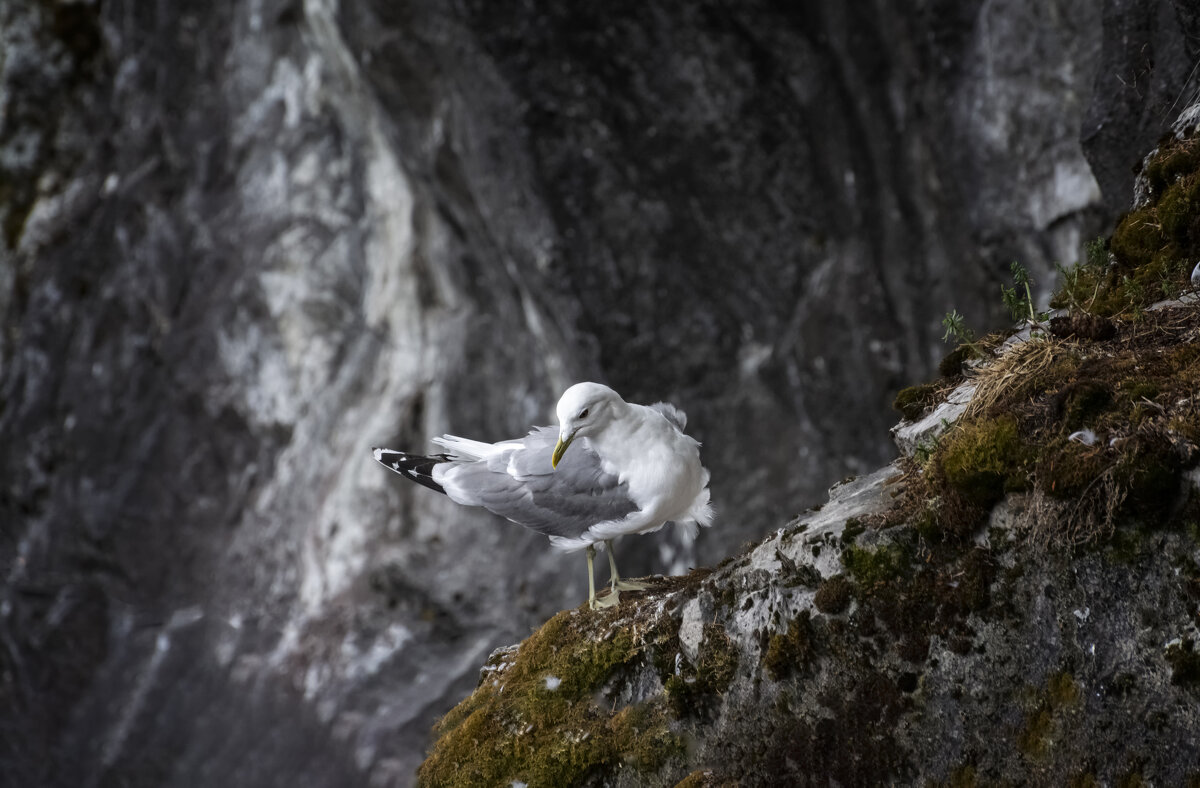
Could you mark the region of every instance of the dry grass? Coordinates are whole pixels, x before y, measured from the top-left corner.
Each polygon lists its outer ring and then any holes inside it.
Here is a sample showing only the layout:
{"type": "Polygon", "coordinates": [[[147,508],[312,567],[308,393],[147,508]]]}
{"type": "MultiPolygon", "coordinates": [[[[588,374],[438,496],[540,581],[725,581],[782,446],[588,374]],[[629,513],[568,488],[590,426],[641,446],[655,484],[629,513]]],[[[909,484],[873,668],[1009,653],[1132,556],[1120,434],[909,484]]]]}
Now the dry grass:
{"type": "Polygon", "coordinates": [[[973,372],[972,377],[977,385],[975,393],[962,418],[964,422],[988,412],[997,402],[1018,387],[1026,387],[1042,373],[1048,370],[1068,341],[1045,338],[1035,338],[1017,344],[993,362],[973,372]]]}
{"type": "Polygon", "coordinates": [[[1026,508],[1015,524],[1029,541],[1044,549],[1077,547],[1098,542],[1110,537],[1115,532],[1117,514],[1129,491],[1117,482],[1115,467],[1111,467],[1090,483],[1075,500],[1056,499],[1038,489],[1029,494],[1026,508]]]}

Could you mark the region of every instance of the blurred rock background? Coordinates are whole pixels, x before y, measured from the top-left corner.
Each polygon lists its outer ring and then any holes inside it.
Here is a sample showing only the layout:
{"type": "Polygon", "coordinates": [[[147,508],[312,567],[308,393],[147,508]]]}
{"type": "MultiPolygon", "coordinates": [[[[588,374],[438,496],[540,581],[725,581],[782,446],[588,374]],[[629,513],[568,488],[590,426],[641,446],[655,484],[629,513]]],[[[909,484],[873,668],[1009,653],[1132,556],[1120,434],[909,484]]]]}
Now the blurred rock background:
{"type": "Polygon", "coordinates": [[[0,781],[13,785],[406,785],[424,754],[432,722],[473,687],[485,655],[586,594],[583,557],[552,554],[545,540],[406,484],[372,463],[369,447],[421,448],[443,431],[496,441],[552,419],[558,393],[577,379],[604,380],[633,401],[671,400],[685,410],[711,470],[719,523],[691,547],[667,533],[620,543],[622,565],[631,575],[715,563],[819,500],[829,483],[887,462],[894,391],[931,376],[942,352],[940,317],[954,307],[979,331],[1004,323],[998,290],[1016,259],[1049,291],[1055,263],[1073,263],[1128,204],[1135,166],[1196,89],[1200,12],[1181,0],[924,1],[909,5],[745,2],[609,3],[257,0],[240,3],[0,0],[0,781]]]}

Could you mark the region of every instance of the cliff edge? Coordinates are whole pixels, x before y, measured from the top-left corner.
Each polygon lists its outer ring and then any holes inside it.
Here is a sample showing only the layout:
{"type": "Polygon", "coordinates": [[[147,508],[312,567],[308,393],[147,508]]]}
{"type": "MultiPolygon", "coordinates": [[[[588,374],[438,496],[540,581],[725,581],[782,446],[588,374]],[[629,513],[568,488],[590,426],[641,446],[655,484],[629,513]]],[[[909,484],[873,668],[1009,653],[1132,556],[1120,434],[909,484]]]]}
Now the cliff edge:
{"type": "Polygon", "coordinates": [[[966,343],[942,363],[942,379],[904,391],[896,403],[907,418],[894,431],[903,456],[890,466],[833,487],[828,502],[715,568],[659,579],[612,611],[563,610],[521,644],[491,654],[475,691],[444,718],[418,779],[425,785],[709,785],[930,783],[1193,784],[1200,780],[1200,651],[1200,401],[1200,316],[1188,277],[1200,254],[1200,146],[1191,109],[1143,164],[1133,208],[1081,264],[1066,272],[1051,315],[1035,315],[1010,334],[966,343]]]}

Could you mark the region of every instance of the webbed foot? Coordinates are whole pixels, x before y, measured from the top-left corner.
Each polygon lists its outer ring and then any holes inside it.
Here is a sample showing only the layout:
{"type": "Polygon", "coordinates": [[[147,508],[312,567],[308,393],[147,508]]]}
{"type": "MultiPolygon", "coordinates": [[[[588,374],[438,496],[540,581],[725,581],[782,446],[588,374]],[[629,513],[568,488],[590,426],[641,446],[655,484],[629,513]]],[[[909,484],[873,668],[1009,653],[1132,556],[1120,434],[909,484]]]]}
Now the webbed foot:
{"type": "Polygon", "coordinates": [[[620,594],[618,590],[614,589],[606,595],[592,599],[590,605],[591,609],[596,610],[605,609],[618,606],[620,602],[620,594]]]}

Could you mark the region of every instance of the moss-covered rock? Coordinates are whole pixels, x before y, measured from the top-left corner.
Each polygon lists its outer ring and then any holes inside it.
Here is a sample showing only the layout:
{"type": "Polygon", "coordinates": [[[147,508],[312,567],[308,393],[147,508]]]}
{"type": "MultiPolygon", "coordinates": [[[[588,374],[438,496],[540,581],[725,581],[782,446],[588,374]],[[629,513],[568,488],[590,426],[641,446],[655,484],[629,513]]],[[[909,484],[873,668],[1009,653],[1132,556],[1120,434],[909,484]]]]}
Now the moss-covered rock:
{"type": "Polygon", "coordinates": [[[814,598],[814,605],[820,612],[830,615],[837,615],[845,611],[851,600],[852,587],[848,579],[843,575],[836,575],[823,582],[818,588],[814,598]]]}
{"type": "Polygon", "coordinates": [[[723,628],[718,624],[713,623],[705,626],[703,630],[704,636],[699,648],[698,658],[695,666],[682,660],[677,664],[675,670],[664,680],[664,689],[669,705],[675,716],[702,715],[711,709],[713,700],[726,690],[733,679],[739,664],[738,651],[723,628]]]}
{"type": "Polygon", "coordinates": [[[847,570],[860,586],[867,589],[887,583],[905,572],[910,562],[909,552],[901,545],[885,545],[875,548],[861,547],[852,544],[848,546],[842,554],[842,561],[847,570]]]}
{"type": "Polygon", "coordinates": [[[794,672],[804,670],[813,656],[814,649],[810,624],[810,615],[808,611],[803,611],[790,622],[786,632],[772,635],[763,657],[763,663],[768,673],[773,679],[778,680],[794,672]]]}
{"type": "Polygon", "coordinates": [[[1071,733],[1069,717],[1076,711],[1080,701],[1080,690],[1073,677],[1068,673],[1059,671],[1048,677],[1044,690],[1031,693],[1033,697],[1032,709],[1027,713],[1024,727],[1020,733],[1017,744],[1021,752],[1032,759],[1040,760],[1049,756],[1054,748],[1061,745],[1063,739],[1071,733]]]}
{"type": "Polygon", "coordinates": [[[1189,287],[1189,274],[1200,253],[1200,138],[1192,137],[1185,139],[1168,138],[1148,161],[1143,171],[1149,200],[1123,216],[1108,242],[1107,248],[1111,255],[1098,258],[1071,270],[1062,289],[1051,302],[1056,306],[1074,306],[1099,315],[1131,314],[1158,300],[1174,297],[1189,287]]]}
{"type": "Polygon", "coordinates": [[[958,346],[944,356],[940,361],[938,367],[939,374],[945,378],[953,378],[963,374],[967,360],[977,357],[973,346],[964,344],[958,346]]]}
{"type": "Polygon", "coordinates": [[[918,419],[937,402],[939,392],[942,387],[935,383],[931,383],[907,387],[898,392],[892,406],[903,415],[905,419],[912,420],[918,419]]]}
{"type": "Polygon", "coordinates": [[[1015,419],[1008,415],[964,425],[951,435],[938,455],[938,461],[948,483],[965,495],[972,503],[987,507],[998,501],[1006,491],[1022,489],[1026,486],[1027,467],[1032,455],[1021,434],[1015,419]]]}
{"type": "Polygon", "coordinates": [[[1068,387],[1064,392],[1065,406],[1063,425],[1066,431],[1072,432],[1095,425],[1101,415],[1113,406],[1113,393],[1109,384],[1096,380],[1088,380],[1068,387]]]}
{"type": "Polygon", "coordinates": [[[1064,499],[1078,498],[1103,475],[1113,462],[1111,452],[1104,446],[1089,445],[1064,438],[1059,438],[1047,443],[1041,450],[1036,475],[1041,490],[1050,495],[1064,499]]]}
{"type": "Polygon", "coordinates": [[[438,724],[439,740],[419,772],[420,784],[432,786],[502,785],[515,781],[547,786],[577,784],[595,769],[622,763],[635,770],[655,770],[667,758],[682,751],[682,741],[671,731],[665,703],[661,700],[630,704],[616,712],[598,703],[605,682],[618,670],[645,656],[647,642],[636,642],[632,632],[617,626],[601,637],[578,609],[558,614],[521,645],[514,655],[502,652],[484,673],[478,689],[438,724]]]}
{"type": "MultiPolygon", "coordinates": [[[[832,499],[715,569],[658,582],[607,612],[570,611],[555,617],[514,652],[500,652],[473,695],[447,716],[419,779],[429,785],[528,785],[1021,784],[1187,784],[1200,760],[1200,707],[1195,701],[1200,672],[1194,633],[1200,625],[1200,495],[1184,479],[1200,458],[1200,305],[1139,312],[1178,284],[1183,254],[1200,253],[1200,157],[1196,144],[1170,143],[1147,165],[1150,201],[1126,217],[1107,245],[1093,245],[1092,261],[1069,277],[1069,303],[1115,316],[1104,321],[1074,320],[1070,331],[1014,342],[970,371],[975,398],[924,459],[834,490],[832,499]]],[[[909,419],[924,414],[942,383],[904,391],[896,404],[909,419]]]]}

